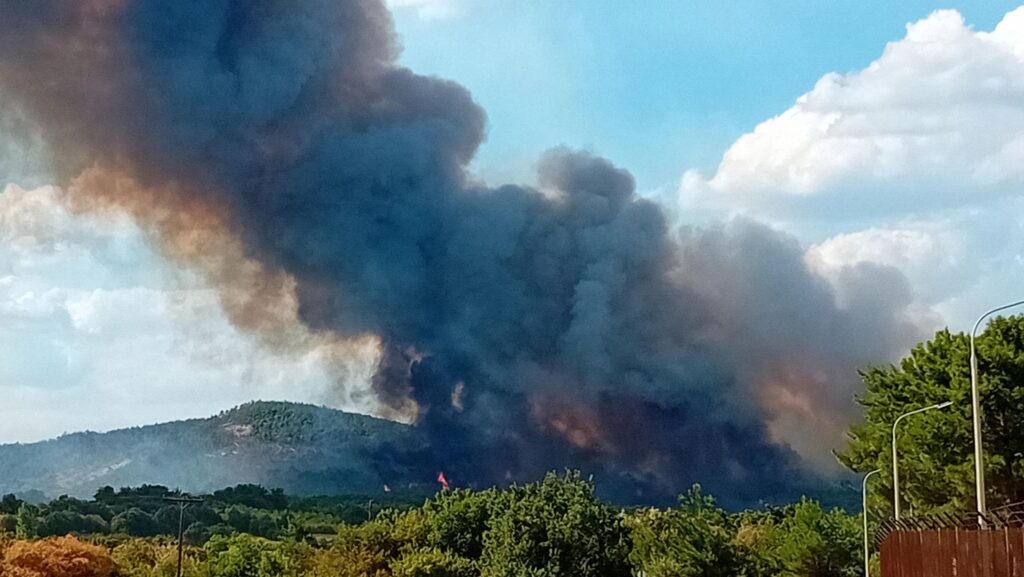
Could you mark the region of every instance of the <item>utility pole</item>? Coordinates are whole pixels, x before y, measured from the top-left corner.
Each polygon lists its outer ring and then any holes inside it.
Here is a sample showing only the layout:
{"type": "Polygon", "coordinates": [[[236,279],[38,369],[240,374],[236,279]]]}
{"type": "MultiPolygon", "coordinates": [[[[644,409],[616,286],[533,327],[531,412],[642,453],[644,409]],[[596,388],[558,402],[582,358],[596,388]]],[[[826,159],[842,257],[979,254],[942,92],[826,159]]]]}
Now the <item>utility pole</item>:
{"type": "Polygon", "coordinates": [[[177,503],[179,507],[179,518],[177,560],[177,577],[181,577],[182,573],[183,547],[183,516],[185,508],[190,504],[195,503],[202,503],[204,499],[192,497],[187,495],[165,495],[162,500],[166,502],[177,503]]]}

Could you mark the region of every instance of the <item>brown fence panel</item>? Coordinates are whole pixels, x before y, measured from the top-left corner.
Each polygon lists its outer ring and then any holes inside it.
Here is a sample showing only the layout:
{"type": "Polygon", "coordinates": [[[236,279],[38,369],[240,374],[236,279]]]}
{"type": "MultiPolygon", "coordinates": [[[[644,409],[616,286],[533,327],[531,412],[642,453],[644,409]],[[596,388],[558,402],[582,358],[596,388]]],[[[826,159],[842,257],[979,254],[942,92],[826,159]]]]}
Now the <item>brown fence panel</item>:
{"type": "Polygon", "coordinates": [[[993,531],[994,574],[995,577],[1011,577],[1009,565],[1009,528],[1004,528],[1001,530],[993,531]]]}
{"type": "Polygon", "coordinates": [[[1024,577],[1024,526],[984,529],[970,529],[958,528],[919,530],[898,530],[890,532],[879,546],[882,577],[1024,577]]]}
{"type": "Polygon", "coordinates": [[[1024,577],[1024,531],[1019,527],[1008,528],[1008,554],[1011,577],[1024,577]]]}

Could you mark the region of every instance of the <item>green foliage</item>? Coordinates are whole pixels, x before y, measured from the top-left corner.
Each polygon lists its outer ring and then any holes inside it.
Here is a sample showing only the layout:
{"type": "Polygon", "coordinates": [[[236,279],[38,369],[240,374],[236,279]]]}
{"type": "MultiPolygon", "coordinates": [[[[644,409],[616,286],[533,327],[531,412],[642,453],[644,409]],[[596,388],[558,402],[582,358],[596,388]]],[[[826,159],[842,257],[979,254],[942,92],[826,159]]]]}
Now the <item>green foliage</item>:
{"type": "Polygon", "coordinates": [[[7,535],[14,535],[17,530],[17,519],[15,515],[9,514],[0,514],[0,536],[7,535]]]}
{"type": "MultiPolygon", "coordinates": [[[[289,498],[279,489],[268,490],[258,485],[238,485],[206,496],[203,502],[186,506],[182,520],[186,542],[202,546],[212,535],[229,535],[241,532],[272,539],[290,536],[299,541],[333,535],[342,523],[366,520],[368,499],[360,496],[289,498]]],[[[10,494],[0,501],[0,510],[13,510],[13,513],[0,513],[0,532],[18,533],[19,517],[23,529],[20,535],[31,538],[71,534],[88,535],[116,534],[138,537],[167,536],[176,537],[179,524],[179,507],[163,500],[169,489],[160,485],[145,485],[137,488],[126,487],[116,490],[108,486],[98,490],[93,499],[88,501],[64,496],[41,505],[30,505],[18,516],[25,503],[10,494]]],[[[375,499],[375,510],[379,512],[381,506],[408,508],[408,500],[385,496],[375,499]]]]}
{"type": "Polygon", "coordinates": [[[210,577],[290,577],[300,575],[301,563],[292,558],[288,549],[282,545],[262,538],[244,534],[240,534],[229,537],[215,536],[204,547],[208,560],[208,569],[210,577]]]}
{"type": "Polygon", "coordinates": [[[5,494],[0,500],[0,514],[16,514],[23,502],[13,494],[5,494]]]}
{"type": "MultiPolygon", "coordinates": [[[[0,445],[0,486],[18,490],[20,499],[36,502],[48,500],[47,494],[95,495],[98,501],[137,507],[152,514],[169,488],[154,486],[154,491],[129,494],[115,486],[97,492],[93,474],[101,464],[118,465],[108,478],[122,479],[125,486],[160,478],[169,487],[184,486],[209,491],[233,484],[237,479],[263,479],[265,487],[286,487],[298,494],[337,494],[381,496],[383,482],[395,489],[389,498],[414,496],[416,505],[423,502],[432,486],[410,487],[410,483],[424,479],[416,456],[426,443],[421,430],[401,423],[311,405],[255,402],[210,417],[100,433],[74,433],[41,443],[0,445]],[[32,496],[28,486],[43,492],[32,496]]],[[[260,487],[251,495],[243,488],[237,496],[224,494],[225,505],[240,504],[283,511],[282,495],[264,494],[260,487]],[[250,497],[264,498],[277,504],[255,503],[250,497]]],[[[352,523],[366,518],[367,499],[346,504],[352,523]]]]}
{"type": "Polygon", "coordinates": [[[391,564],[390,569],[395,577],[474,577],[479,575],[476,565],[473,561],[458,555],[449,550],[443,550],[435,548],[426,548],[408,552],[391,564]]]}
{"type": "Polygon", "coordinates": [[[110,523],[110,528],[112,532],[135,536],[154,536],[161,533],[161,528],[154,520],[152,516],[141,509],[134,507],[115,516],[110,523]]]}
{"type": "MultiPolygon", "coordinates": [[[[912,410],[948,400],[954,403],[952,407],[908,417],[899,424],[898,439],[902,498],[909,511],[915,513],[964,510],[970,507],[974,499],[974,485],[969,356],[969,336],[943,330],[931,340],[917,345],[898,365],[873,368],[861,373],[867,390],[857,401],[865,408],[865,422],[851,428],[849,445],[838,458],[853,471],[864,472],[878,468],[883,471],[871,484],[870,509],[876,511],[891,506],[892,484],[891,426],[898,416],[912,410]]],[[[1024,429],[1024,389],[1018,385],[1024,381],[1024,316],[994,319],[976,341],[977,347],[989,501],[996,504],[1024,501],[1024,438],[1018,432],[1024,429]]]]}
{"type": "Polygon", "coordinates": [[[36,539],[39,535],[39,526],[38,511],[36,507],[27,503],[22,503],[19,508],[16,514],[16,536],[20,539],[36,539]]]}
{"type": "Polygon", "coordinates": [[[804,499],[799,503],[784,508],[779,517],[767,517],[754,526],[754,533],[748,536],[746,544],[753,556],[761,561],[760,566],[770,568],[772,574],[782,577],[856,577],[862,573],[861,530],[857,517],[848,515],[838,509],[826,511],[815,501],[804,499]]]}
{"type": "Polygon", "coordinates": [[[724,577],[744,574],[749,563],[746,551],[735,540],[737,526],[735,520],[717,506],[713,498],[703,494],[698,484],[679,498],[679,508],[665,511],[654,509],[640,510],[627,518],[633,543],[630,559],[634,566],[640,568],[650,577],[688,577],[693,576],[724,577]]]}
{"type": "Polygon", "coordinates": [[[216,491],[212,495],[213,500],[229,505],[236,504],[258,509],[270,509],[279,510],[287,508],[288,500],[281,488],[269,490],[259,485],[249,484],[242,484],[237,486],[216,491]]]}
{"type": "MultiPolygon", "coordinates": [[[[592,483],[572,472],[561,476],[552,473],[538,483],[502,489],[445,491],[411,510],[387,508],[357,524],[340,523],[330,512],[334,505],[324,500],[288,500],[284,509],[254,507],[243,503],[277,506],[259,499],[275,494],[251,487],[225,492],[229,504],[210,497],[203,504],[187,508],[183,570],[187,577],[622,577],[642,572],[648,577],[853,577],[860,569],[859,520],[838,510],[824,511],[816,502],[805,500],[787,507],[728,514],[697,486],[679,498],[678,507],[621,512],[596,499],[592,483]],[[313,521],[335,529],[334,537],[313,536],[303,528],[313,521]],[[311,509],[292,510],[295,502],[311,509]]],[[[24,537],[78,531],[92,522],[97,533],[89,540],[109,551],[117,577],[173,577],[177,562],[176,540],[166,535],[169,524],[176,526],[178,509],[154,498],[162,488],[152,486],[136,489],[101,489],[92,502],[63,498],[41,506],[20,504],[17,514],[2,518],[24,537]],[[106,520],[95,512],[107,512],[111,533],[106,535],[106,520]]]]}
{"type": "Polygon", "coordinates": [[[51,512],[39,519],[36,532],[38,537],[62,536],[70,534],[83,534],[106,533],[109,529],[107,522],[101,517],[94,515],[85,515],[71,510],[60,510],[51,512]]]}
{"type": "MultiPolygon", "coordinates": [[[[177,549],[174,544],[146,539],[134,538],[117,545],[110,551],[117,568],[116,574],[120,577],[172,577],[176,576],[177,560],[177,549]]],[[[204,561],[205,551],[186,548],[183,556],[182,571],[184,577],[208,577],[204,561]]]]}
{"type": "Polygon", "coordinates": [[[582,480],[576,472],[561,477],[550,473],[543,481],[511,490],[509,503],[492,513],[484,539],[484,546],[480,562],[482,575],[486,577],[521,577],[537,575],[570,575],[578,577],[610,577],[631,575],[627,560],[629,548],[626,528],[616,513],[594,497],[592,483],[582,480]]]}
{"type": "Polygon", "coordinates": [[[423,512],[430,519],[428,541],[432,547],[444,547],[463,557],[475,559],[481,557],[484,547],[483,539],[492,518],[498,512],[509,506],[513,499],[513,492],[500,492],[493,489],[476,492],[464,489],[459,489],[452,491],[445,491],[424,505],[423,512]]]}

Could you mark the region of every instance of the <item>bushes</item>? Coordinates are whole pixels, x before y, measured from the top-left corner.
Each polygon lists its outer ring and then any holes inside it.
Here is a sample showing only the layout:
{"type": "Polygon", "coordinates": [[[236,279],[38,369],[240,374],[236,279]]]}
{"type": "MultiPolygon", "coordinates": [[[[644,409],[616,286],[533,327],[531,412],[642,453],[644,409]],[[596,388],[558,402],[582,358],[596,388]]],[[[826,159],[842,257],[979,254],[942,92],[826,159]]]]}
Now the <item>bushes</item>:
{"type": "Polygon", "coordinates": [[[679,508],[666,510],[648,509],[639,511],[626,518],[631,531],[633,547],[630,557],[631,563],[651,577],[722,577],[751,574],[751,566],[748,552],[736,539],[737,521],[717,506],[713,498],[702,494],[699,486],[694,486],[689,492],[679,497],[679,508]]]}
{"type": "Polygon", "coordinates": [[[405,512],[387,512],[362,525],[343,527],[330,550],[318,555],[314,576],[445,577],[556,575],[622,577],[630,575],[628,561],[628,533],[617,514],[594,497],[592,484],[573,473],[562,477],[550,475],[541,482],[504,491],[489,490],[478,492],[463,490],[442,493],[418,509],[405,512]]]}
{"type": "Polygon", "coordinates": [[[0,514],[0,538],[4,535],[14,535],[17,530],[17,519],[15,515],[11,514],[0,514]]]}
{"type": "Polygon", "coordinates": [[[474,562],[449,551],[433,548],[427,548],[410,551],[391,564],[391,570],[394,577],[474,577],[480,574],[474,562]]]}
{"type": "Polygon", "coordinates": [[[733,576],[756,577],[854,577],[861,573],[860,532],[858,520],[837,509],[826,511],[816,502],[807,499],[786,507],[730,514],[717,507],[712,498],[701,494],[698,486],[680,498],[680,507],[668,510],[647,509],[627,515],[627,523],[631,530],[633,548],[630,559],[636,569],[642,570],[650,577],[722,577],[733,576]]]}
{"type": "Polygon", "coordinates": [[[209,577],[298,577],[307,575],[311,564],[311,552],[308,547],[302,544],[272,541],[246,534],[238,534],[229,537],[217,536],[211,538],[204,548],[207,559],[205,571],[209,577]]]}
{"type": "Polygon", "coordinates": [[[109,553],[101,547],[84,543],[73,537],[59,537],[34,542],[22,541],[16,542],[9,546],[4,553],[2,566],[0,566],[0,576],[5,577],[109,577],[114,569],[114,563],[109,553]]]}
{"type": "MultiPolygon", "coordinates": [[[[117,577],[172,577],[176,576],[177,558],[177,549],[174,544],[156,540],[130,539],[114,547],[112,557],[115,563],[117,577]]],[[[200,550],[188,548],[183,557],[183,577],[206,577],[202,571],[205,558],[200,550]]]]}

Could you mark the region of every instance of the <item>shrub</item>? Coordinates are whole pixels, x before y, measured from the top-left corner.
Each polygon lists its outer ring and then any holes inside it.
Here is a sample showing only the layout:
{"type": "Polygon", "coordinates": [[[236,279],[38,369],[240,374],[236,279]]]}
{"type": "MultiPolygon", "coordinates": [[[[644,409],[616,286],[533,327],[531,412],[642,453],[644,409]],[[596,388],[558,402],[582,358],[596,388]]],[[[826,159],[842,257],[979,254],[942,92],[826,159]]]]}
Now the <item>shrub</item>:
{"type": "Polygon", "coordinates": [[[73,537],[58,537],[34,542],[18,541],[6,548],[3,559],[3,577],[109,577],[114,569],[114,563],[109,553],[101,547],[84,543],[73,537]]]}

